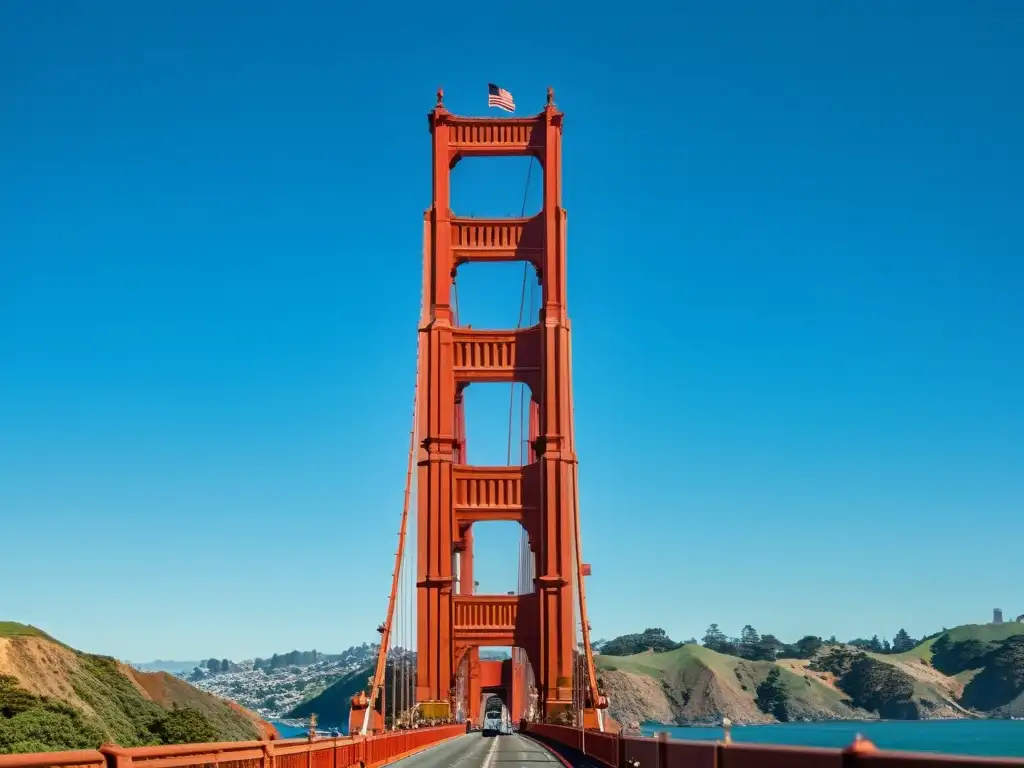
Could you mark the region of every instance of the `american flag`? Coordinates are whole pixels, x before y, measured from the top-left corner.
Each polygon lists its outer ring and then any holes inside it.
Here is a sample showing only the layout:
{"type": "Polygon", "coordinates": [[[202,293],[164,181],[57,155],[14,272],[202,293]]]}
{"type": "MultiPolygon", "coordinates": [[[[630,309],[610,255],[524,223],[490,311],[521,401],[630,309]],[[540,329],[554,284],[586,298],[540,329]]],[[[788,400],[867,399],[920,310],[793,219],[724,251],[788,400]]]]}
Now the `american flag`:
{"type": "Polygon", "coordinates": [[[488,106],[498,108],[508,112],[515,112],[515,104],[512,96],[510,92],[492,83],[488,85],[488,106]]]}

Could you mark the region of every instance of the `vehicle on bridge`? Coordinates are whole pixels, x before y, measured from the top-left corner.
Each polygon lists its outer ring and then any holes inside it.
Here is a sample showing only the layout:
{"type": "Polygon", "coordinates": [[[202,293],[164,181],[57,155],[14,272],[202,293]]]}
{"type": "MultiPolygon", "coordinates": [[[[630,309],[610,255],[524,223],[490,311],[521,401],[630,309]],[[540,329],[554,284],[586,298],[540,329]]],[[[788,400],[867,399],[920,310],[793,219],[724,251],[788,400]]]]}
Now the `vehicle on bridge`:
{"type": "Polygon", "coordinates": [[[508,735],[511,731],[510,727],[505,720],[499,717],[491,717],[489,716],[484,718],[482,729],[482,735],[485,737],[492,737],[500,735],[508,735]]]}

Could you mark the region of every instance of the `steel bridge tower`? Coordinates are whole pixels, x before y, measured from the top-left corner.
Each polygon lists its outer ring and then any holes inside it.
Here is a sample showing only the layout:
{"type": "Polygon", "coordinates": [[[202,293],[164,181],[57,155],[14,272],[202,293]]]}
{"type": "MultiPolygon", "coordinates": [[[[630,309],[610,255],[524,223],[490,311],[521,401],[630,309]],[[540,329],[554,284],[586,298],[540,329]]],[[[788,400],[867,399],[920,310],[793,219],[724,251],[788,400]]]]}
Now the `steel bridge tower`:
{"type": "MultiPolygon", "coordinates": [[[[423,310],[419,330],[418,484],[417,505],[417,650],[416,697],[423,717],[445,719],[454,715],[458,670],[468,670],[470,707],[485,684],[477,649],[482,646],[509,646],[523,649],[533,671],[540,714],[548,720],[579,708],[573,688],[577,653],[574,605],[584,569],[579,565],[569,320],[566,307],[566,213],[561,206],[563,114],[555,107],[550,88],[546,108],[534,117],[483,118],[455,116],[444,109],[442,92],[428,117],[432,141],[432,202],[424,218],[423,310]],[[519,330],[481,330],[454,326],[451,291],[458,267],[468,262],[526,261],[533,265],[541,285],[541,306],[535,324],[519,330]],[[473,156],[520,156],[537,158],[543,171],[543,207],[536,216],[513,219],[458,218],[450,209],[450,172],[462,158],[473,156]],[[466,464],[462,390],[476,382],[522,382],[530,391],[530,448],[527,465],[487,467],[466,464]],[[533,593],[519,595],[477,595],[472,593],[472,526],[476,521],[518,521],[527,532],[534,570],[533,593]]],[[[527,709],[522,670],[513,670],[509,706],[515,720],[527,709]]]]}

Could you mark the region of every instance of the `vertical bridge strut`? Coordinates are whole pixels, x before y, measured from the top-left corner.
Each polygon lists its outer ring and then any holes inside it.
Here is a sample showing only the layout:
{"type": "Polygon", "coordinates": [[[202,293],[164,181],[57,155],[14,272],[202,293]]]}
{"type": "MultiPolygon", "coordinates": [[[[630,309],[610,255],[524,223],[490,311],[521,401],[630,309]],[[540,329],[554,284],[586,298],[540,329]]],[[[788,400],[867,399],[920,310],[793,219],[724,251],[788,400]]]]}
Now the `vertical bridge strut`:
{"type": "Polygon", "coordinates": [[[547,106],[533,117],[479,118],[456,116],[444,109],[442,91],[428,119],[432,140],[432,202],[424,217],[423,293],[418,338],[413,430],[396,565],[379,656],[369,692],[354,696],[350,732],[382,729],[381,703],[409,514],[413,455],[418,441],[416,511],[416,649],[415,702],[419,719],[450,722],[457,714],[478,715],[481,690],[498,687],[506,691],[506,703],[514,721],[530,718],[604,728],[607,699],[600,694],[590,645],[584,585],[590,567],[582,563],[572,387],[570,322],[566,310],[566,214],[561,205],[561,145],[563,118],[548,88],[547,106]],[[452,304],[454,278],[461,263],[522,260],[535,268],[542,292],[535,324],[511,330],[480,330],[460,326],[452,304]],[[537,159],[543,174],[543,207],[536,216],[511,219],[478,219],[458,216],[450,210],[450,171],[466,156],[522,156],[537,159]],[[475,382],[519,383],[529,389],[529,450],[522,466],[478,467],[466,462],[463,390],[475,382]],[[476,521],[518,521],[525,532],[522,572],[533,575],[522,595],[474,595],[472,526],[476,521]],[[511,662],[480,662],[479,647],[508,646],[515,648],[511,662]],[[577,609],[583,634],[582,653],[577,647],[576,622],[577,609]]]}
{"type": "MultiPolygon", "coordinates": [[[[519,648],[533,670],[540,716],[551,721],[574,721],[578,715],[573,693],[577,654],[575,611],[577,593],[586,633],[578,534],[569,321],[566,309],[565,211],[561,206],[561,144],[563,117],[549,88],[547,107],[534,117],[474,118],[453,115],[444,108],[442,96],[428,117],[433,149],[431,206],[425,215],[423,316],[419,330],[421,342],[417,524],[417,652],[416,697],[422,717],[448,720],[459,707],[456,679],[463,660],[470,660],[468,692],[478,691],[480,670],[476,648],[497,645],[519,648]],[[534,325],[516,330],[481,330],[458,327],[451,303],[455,271],[463,263],[514,260],[532,263],[541,281],[541,306],[534,325]],[[523,383],[530,389],[531,462],[517,467],[482,467],[465,464],[462,390],[475,382],[523,383]],[[450,171],[466,156],[522,156],[536,158],[543,172],[543,207],[537,216],[512,219],[475,219],[458,216],[450,210],[450,171]],[[517,595],[475,595],[466,572],[471,565],[471,524],[487,520],[513,520],[525,528],[536,571],[532,593],[517,595]]],[[[587,706],[591,711],[607,705],[597,690],[591,653],[585,638],[587,706]]],[[[525,712],[526,691],[511,691],[511,717],[518,721],[525,712]]]]}

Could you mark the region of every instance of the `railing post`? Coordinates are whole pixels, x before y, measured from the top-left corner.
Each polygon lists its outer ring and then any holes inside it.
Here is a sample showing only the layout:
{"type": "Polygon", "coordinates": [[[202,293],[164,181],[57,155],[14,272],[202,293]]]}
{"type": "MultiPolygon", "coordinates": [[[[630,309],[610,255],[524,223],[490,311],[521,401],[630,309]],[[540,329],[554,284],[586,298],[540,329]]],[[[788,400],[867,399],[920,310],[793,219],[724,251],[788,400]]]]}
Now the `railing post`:
{"type": "Polygon", "coordinates": [[[660,731],[657,736],[657,758],[658,768],[667,768],[668,762],[668,749],[669,733],[666,731],[660,731]]]}
{"type": "Polygon", "coordinates": [[[859,733],[857,733],[853,742],[842,750],[842,754],[841,759],[843,768],[856,768],[860,762],[859,755],[877,752],[877,747],[870,741],[866,739],[859,733]]]}
{"type": "Polygon", "coordinates": [[[263,752],[262,764],[261,768],[274,768],[275,756],[275,747],[273,741],[261,741],[261,748],[263,752]]]}
{"type": "Polygon", "coordinates": [[[117,745],[108,743],[100,746],[99,750],[106,760],[107,768],[132,768],[133,759],[131,753],[117,745]]]}

